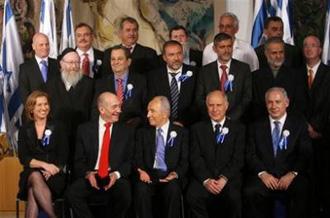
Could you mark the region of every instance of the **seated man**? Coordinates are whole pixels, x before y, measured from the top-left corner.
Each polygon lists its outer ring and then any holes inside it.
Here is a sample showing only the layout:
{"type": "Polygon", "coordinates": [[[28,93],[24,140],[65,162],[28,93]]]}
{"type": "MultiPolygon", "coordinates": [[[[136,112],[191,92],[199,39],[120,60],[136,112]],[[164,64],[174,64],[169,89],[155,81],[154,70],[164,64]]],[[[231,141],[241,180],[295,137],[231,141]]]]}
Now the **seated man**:
{"type": "Polygon", "coordinates": [[[225,116],[228,106],[228,101],[226,95],[222,92],[217,90],[209,93],[206,98],[206,103],[209,116],[209,120],[198,123],[193,126],[191,132],[191,149],[190,160],[193,177],[187,191],[187,200],[191,210],[193,218],[219,217],[218,211],[214,212],[207,207],[213,205],[212,209],[218,210],[219,206],[223,210],[220,217],[232,218],[241,217],[241,195],[240,191],[241,185],[241,169],[243,165],[244,138],[245,128],[240,124],[231,120],[225,116]]]}
{"type": "Polygon", "coordinates": [[[307,122],[301,117],[286,112],[289,102],[286,92],[283,88],[273,87],[266,92],[265,97],[266,105],[269,116],[256,122],[250,127],[249,142],[247,149],[247,157],[248,175],[246,184],[244,188],[244,192],[246,203],[245,213],[247,217],[256,218],[271,218],[274,211],[275,215],[280,207],[283,212],[283,205],[286,205],[289,217],[301,218],[308,217],[307,209],[309,181],[308,180],[310,165],[312,154],[311,144],[308,136],[307,127],[307,122]]]}
{"type": "Polygon", "coordinates": [[[98,195],[103,194],[107,196],[111,207],[110,211],[111,217],[117,217],[124,218],[131,202],[131,197],[130,184],[128,178],[131,172],[131,164],[133,149],[134,131],[123,124],[117,122],[119,118],[121,104],[117,96],[109,92],[104,92],[98,97],[97,104],[100,115],[99,119],[83,124],[79,127],[77,132],[76,149],[74,167],[77,178],[69,188],[66,194],[66,198],[71,205],[75,217],[84,218],[88,218],[93,217],[86,201],[87,197],[94,194],[98,195]]]}
{"type": "Polygon", "coordinates": [[[152,218],[152,206],[154,206],[152,202],[152,195],[158,195],[163,201],[163,211],[158,213],[165,215],[162,217],[171,218],[175,218],[180,217],[180,204],[182,189],[182,183],[188,168],[188,137],[187,133],[182,127],[175,125],[169,120],[170,114],[170,104],[167,98],[163,96],[155,96],[150,102],[148,106],[148,117],[151,127],[141,129],[137,135],[136,160],[136,168],[139,176],[135,190],[135,206],[138,217],[145,218],[152,218]]]}

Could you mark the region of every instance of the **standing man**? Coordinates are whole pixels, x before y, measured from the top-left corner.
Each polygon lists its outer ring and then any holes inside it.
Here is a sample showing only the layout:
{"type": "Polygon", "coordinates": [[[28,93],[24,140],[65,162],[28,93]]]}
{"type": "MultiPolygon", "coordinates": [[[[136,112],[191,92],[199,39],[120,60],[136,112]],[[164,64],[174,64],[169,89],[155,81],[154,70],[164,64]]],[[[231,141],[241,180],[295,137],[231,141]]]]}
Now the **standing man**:
{"type": "Polygon", "coordinates": [[[217,60],[203,67],[202,68],[199,74],[196,91],[196,99],[198,107],[204,117],[207,117],[205,100],[208,93],[215,90],[220,90],[226,93],[229,103],[229,107],[227,112],[227,116],[234,120],[240,120],[246,111],[252,98],[252,75],[248,65],[233,58],[232,59],[233,49],[233,38],[229,35],[225,33],[220,33],[215,36],[213,49],[217,56],[217,60]]]}
{"type": "Polygon", "coordinates": [[[147,80],[148,86],[148,90],[150,98],[161,95],[165,96],[171,101],[171,120],[178,125],[185,126],[193,123],[196,119],[196,107],[194,107],[194,99],[197,74],[197,70],[189,65],[183,64],[183,51],[182,46],[179,42],[171,40],[166,42],[163,46],[163,58],[166,64],[160,68],[149,72],[147,80]]]}
{"type": "Polygon", "coordinates": [[[305,84],[306,96],[308,96],[308,107],[306,115],[308,123],[308,131],[310,138],[311,136],[314,152],[314,164],[315,176],[314,178],[316,191],[315,202],[316,200],[317,213],[321,207],[323,212],[322,217],[330,217],[330,189],[328,186],[328,182],[330,179],[330,163],[329,158],[330,154],[330,150],[328,149],[330,140],[329,133],[329,123],[328,117],[329,111],[329,107],[327,99],[329,98],[330,76],[330,68],[321,62],[322,46],[318,37],[314,35],[308,35],[303,42],[303,52],[306,64],[298,71],[302,73],[305,84]]]}
{"type": "Polygon", "coordinates": [[[145,114],[146,102],[147,94],[146,81],[143,75],[137,74],[128,69],[131,64],[130,54],[128,49],[120,45],[112,47],[111,52],[111,56],[108,61],[111,65],[113,73],[109,75],[105,78],[96,82],[95,87],[94,103],[93,104],[94,108],[93,115],[97,115],[96,106],[96,100],[99,94],[105,91],[108,91],[117,95],[118,98],[121,102],[122,112],[120,115],[119,121],[135,127],[139,126],[144,122],[146,117],[145,114]]]}
{"type": "Polygon", "coordinates": [[[150,127],[141,129],[137,134],[136,157],[136,168],[138,175],[138,179],[135,190],[135,204],[137,216],[142,218],[152,218],[152,207],[156,205],[151,201],[154,195],[158,196],[163,204],[158,208],[165,209],[157,214],[164,214],[163,218],[169,218],[180,217],[180,213],[181,197],[183,188],[183,184],[188,168],[188,135],[185,129],[174,124],[169,120],[170,114],[170,106],[169,102],[165,96],[155,96],[150,102],[148,106],[148,116],[150,127]]]}
{"type": "MultiPolygon", "coordinates": [[[[264,26],[263,35],[264,36],[266,40],[270,38],[275,37],[283,38],[283,22],[281,18],[276,16],[272,16],[274,17],[268,17],[265,22],[264,26]]],[[[290,67],[296,68],[301,66],[302,62],[302,55],[299,49],[295,46],[286,43],[284,44],[285,56],[285,60],[284,64],[290,67]]],[[[263,45],[259,45],[255,50],[256,53],[258,57],[259,63],[260,68],[266,66],[268,64],[263,45]]]]}
{"type": "MultiPolygon", "coordinates": [[[[159,66],[159,62],[156,51],[151,48],[141,45],[137,43],[139,35],[139,24],[134,18],[130,17],[124,17],[120,22],[120,26],[119,30],[118,35],[121,40],[121,45],[129,50],[131,55],[132,63],[130,67],[130,71],[132,72],[146,75],[149,71],[158,67],[159,66]]],[[[102,67],[102,72],[107,75],[112,72],[109,62],[111,52],[111,48],[105,50],[103,62],[102,67]]]]}
{"type": "Polygon", "coordinates": [[[265,218],[272,217],[273,213],[273,208],[280,208],[278,204],[287,206],[287,217],[301,218],[308,217],[308,202],[310,190],[310,169],[312,157],[312,149],[308,135],[306,122],[304,118],[295,114],[291,114],[286,112],[289,102],[286,92],[283,88],[273,87],[266,92],[265,97],[266,105],[268,112],[268,116],[257,121],[250,127],[249,142],[247,149],[247,165],[248,173],[246,185],[244,189],[246,204],[245,210],[248,218],[265,218]]]}
{"type": "Polygon", "coordinates": [[[33,58],[27,61],[20,65],[19,76],[19,87],[21,99],[23,104],[25,103],[27,97],[31,92],[35,90],[39,90],[46,91],[46,86],[48,82],[55,78],[59,76],[59,68],[56,60],[48,57],[50,49],[49,44],[48,38],[45,34],[41,33],[36,33],[33,37],[32,47],[34,51],[35,55],[33,58]]]}
{"type": "MultiPolygon", "coordinates": [[[[249,64],[251,71],[255,71],[255,70],[259,69],[259,65],[258,58],[254,50],[250,44],[243,41],[235,37],[236,34],[239,30],[239,21],[236,15],[227,11],[226,13],[222,14],[219,20],[219,33],[225,33],[229,35],[233,38],[233,58],[234,58],[247,64],[249,64]]],[[[217,55],[213,49],[214,46],[212,42],[204,48],[203,55],[203,66],[214,61],[217,59],[217,55]]]]}
{"type": "MultiPolygon", "coordinates": [[[[93,83],[92,79],[82,73],[79,66],[80,62],[80,58],[77,52],[72,48],[66,48],[59,57],[58,60],[60,63],[60,77],[50,81],[47,87],[47,91],[51,99],[51,110],[52,116],[55,120],[59,120],[66,124],[69,137],[70,151],[70,158],[74,153],[74,147],[76,136],[76,131],[79,125],[90,120],[91,105],[93,96],[93,83]]],[[[73,161],[73,158],[70,159],[70,165],[73,161]]]]}
{"type": "Polygon", "coordinates": [[[101,72],[101,66],[103,58],[103,52],[92,47],[92,45],[94,38],[94,33],[92,27],[85,23],[80,23],[76,26],[75,31],[76,43],[77,47],[76,50],[78,53],[80,57],[81,63],[80,62],[80,67],[84,75],[88,76],[91,78],[98,79],[102,77],[101,72]]]}
{"type": "Polygon", "coordinates": [[[267,59],[267,66],[261,66],[261,68],[253,73],[253,114],[254,118],[262,117],[267,115],[267,112],[264,95],[268,89],[275,86],[284,88],[288,94],[291,103],[290,104],[289,110],[298,112],[305,113],[307,107],[307,103],[306,94],[304,88],[305,83],[302,76],[293,69],[289,67],[284,64],[285,60],[285,54],[284,43],[282,39],[278,37],[268,38],[264,45],[265,49],[265,55],[267,59]]]}
{"type": "Polygon", "coordinates": [[[190,48],[188,44],[189,35],[186,29],[182,26],[176,26],[172,28],[171,28],[169,32],[170,41],[171,40],[175,40],[179,42],[182,45],[183,49],[183,58],[184,56],[183,62],[184,64],[194,66],[200,68],[202,65],[202,53],[201,51],[190,48]]]}
{"type": "Polygon", "coordinates": [[[122,124],[118,123],[121,103],[115,94],[104,92],[98,98],[97,105],[100,115],[98,119],[79,126],[77,133],[76,151],[75,156],[74,167],[77,178],[69,188],[65,196],[72,207],[75,217],[84,218],[92,218],[93,216],[87,204],[87,197],[91,195],[97,195],[104,194],[108,196],[108,213],[106,217],[126,218],[126,214],[131,202],[131,190],[128,178],[131,172],[131,161],[133,157],[134,137],[134,131],[122,124]]]}
{"type": "Polygon", "coordinates": [[[190,160],[193,177],[187,191],[187,200],[192,212],[192,218],[196,218],[219,217],[218,209],[221,209],[221,217],[232,218],[241,217],[241,171],[244,160],[243,155],[245,139],[244,140],[245,129],[242,125],[233,121],[225,116],[229,105],[224,92],[218,91],[211,91],[207,96],[206,101],[209,116],[209,120],[198,123],[193,126],[191,130],[191,139],[190,160]]]}

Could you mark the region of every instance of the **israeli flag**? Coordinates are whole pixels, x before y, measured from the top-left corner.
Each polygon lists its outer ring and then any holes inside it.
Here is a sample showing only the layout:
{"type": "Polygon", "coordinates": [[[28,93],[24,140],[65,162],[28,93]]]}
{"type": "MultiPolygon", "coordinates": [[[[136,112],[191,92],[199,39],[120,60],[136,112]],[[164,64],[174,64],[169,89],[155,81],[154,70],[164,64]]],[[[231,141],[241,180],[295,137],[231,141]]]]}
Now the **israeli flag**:
{"type": "Polygon", "coordinates": [[[21,102],[19,93],[18,84],[19,65],[24,61],[21,47],[21,43],[16,24],[15,17],[11,8],[10,4],[10,0],[5,0],[4,9],[2,36],[1,46],[0,63],[0,102],[1,132],[5,132],[11,145],[15,154],[17,150],[17,137],[18,129],[21,124],[21,116],[23,109],[21,102]]]}
{"type": "Polygon", "coordinates": [[[40,17],[40,19],[39,32],[43,33],[48,36],[49,41],[50,51],[49,57],[55,58],[56,59],[58,55],[57,42],[56,24],[55,13],[55,8],[53,0],[41,0],[40,17]]]}
{"type": "Polygon", "coordinates": [[[263,35],[263,30],[265,21],[267,18],[267,9],[266,4],[264,0],[257,0],[255,1],[254,16],[254,21],[252,30],[251,45],[255,48],[259,46],[263,35]]]}
{"type": "Polygon", "coordinates": [[[327,10],[325,22],[324,42],[323,47],[322,60],[324,64],[330,65],[330,49],[329,45],[330,25],[330,0],[328,0],[327,3],[327,10]]]}
{"type": "Polygon", "coordinates": [[[62,31],[60,48],[60,52],[62,52],[65,48],[72,47],[70,48],[75,48],[75,42],[74,29],[72,15],[71,0],[65,0],[64,5],[63,16],[62,27],[62,31]]]}
{"type": "Polygon", "coordinates": [[[280,17],[282,19],[283,23],[283,41],[289,44],[294,45],[293,26],[293,0],[271,0],[271,4],[276,10],[276,16],[280,17]]]}

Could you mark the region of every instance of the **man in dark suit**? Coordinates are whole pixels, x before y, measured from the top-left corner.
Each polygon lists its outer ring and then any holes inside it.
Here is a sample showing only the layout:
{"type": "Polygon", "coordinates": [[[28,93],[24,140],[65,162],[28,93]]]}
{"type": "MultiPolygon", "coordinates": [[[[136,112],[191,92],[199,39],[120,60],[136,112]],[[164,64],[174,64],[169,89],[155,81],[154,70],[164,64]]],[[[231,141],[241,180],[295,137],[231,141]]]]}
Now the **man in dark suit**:
{"type": "Polygon", "coordinates": [[[306,117],[308,122],[308,131],[310,138],[311,136],[314,150],[314,157],[315,183],[316,193],[315,200],[317,211],[317,213],[322,206],[323,217],[330,217],[330,189],[327,182],[330,178],[330,162],[329,160],[330,152],[328,148],[329,143],[328,128],[328,120],[327,115],[329,112],[329,106],[327,100],[329,95],[330,79],[330,68],[321,62],[322,47],[319,38],[314,35],[308,35],[303,42],[303,52],[305,59],[306,65],[300,68],[299,72],[303,75],[304,79],[306,94],[308,98],[308,105],[306,113],[306,117]]]}
{"type": "Polygon", "coordinates": [[[265,47],[265,55],[267,59],[267,65],[262,67],[258,70],[253,72],[253,98],[252,103],[253,117],[256,118],[267,115],[267,111],[265,105],[265,100],[264,96],[266,91],[270,88],[276,86],[284,88],[288,94],[291,103],[288,109],[290,111],[294,111],[304,113],[306,109],[307,102],[306,96],[304,90],[304,83],[302,75],[296,72],[293,68],[289,67],[284,64],[285,60],[285,56],[284,43],[282,39],[278,37],[268,38],[264,45],[265,47]]]}
{"type": "Polygon", "coordinates": [[[135,127],[143,123],[145,119],[145,113],[147,93],[146,82],[144,76],[132,72],[128,69],[131,63],[130,53],[125,47],[118,45],[120,46],[114,46],[111,51],[111,56],[108,61],[109,63],[110,61],[113,74],[108,75],[106,78],[96,81],[95,86],[95,91],[93,107],[93,118],[97,114],[96,107],[96,100],[99,94],[105,91],[108,91],[116,94],[119,98],[122,103],[122,112],[119,121],[135,127]]]}
{"type": "Polygon", "coordinates": [[[180,211],[181,195],[183,187],[183,182],[185,178],[188,167],[188,135],[185,129],[172,123],[169,119],[170,115],[170,105],[168,99],[164,96],[155,96],[150,102],[148,106],[148,116],[149,122],[152,127],[144,128],[139,131],[137,135],[136,156],[136,169],[139,177],[136,183],[135,194],[135,206],[138,217],[149,218],[155,217],[152,214],[152,196],[157,195],[162,203],[160,207],[163,211],[157,214],[164,214],[164,218],[180,217],[180,211]]]}
{"type": "Polygon", "coordinates": [[[101,66],[103,58],[103,52],[99,50],[92,47],[92,45],[94,37],[94,33],[92,27],[85,23],[79,23],[75,28],[75,32],[76,44],[77,48],[76,49],[80,57],[81,63],[80,65],[83,73],[88,76],[95,79],[98,79],[102,77],[101,72],[101,66]]]}
{"type": "Polygon", "coordinates": [[[283,88],[273,87],[266,92],[265,97],[266,104],[269,116],[259,120],[250,126],[249,143],[247,149],[247,168],[248,170],[246,184],[244,190],[246,207],[244,210],[247,217],[256,218],[268,218],[282,210],[286,204],[288,217],[303,218],[308,216],[309,183],[310,175],[309,171],[312,158],[312,149],[308,135],[306,122],[303,117],[295,114],[291,114],[286,112],[289,102],[286,92],[283,88]]]}
{"type": "MultiPolygon", "coordinates": [[[[90,117],[90,111],[93,98],[93,82],[91,78],[82,74],[79,64],[81,59],[75,49],[71,48],[66,48],[59,57],[61,77],[50,81],[47,87],[47,92],[51,99],[51,108],[52,118],[59,120],[66,124],[69,137],[70,149],[71,154],[70,157],[74,154],[73,150],[75,142],[77,127],[81,124],[88,121],[90,117]]],[[[73,161],[73,158],[70,159],[70,165],[73,161]]]]}
{"type": "MultiPolygon", "coordinates": [[[[267,18],[264,25],[263,36],[265,40],[270,39],[268,38],[276,37],[283,38],[283,22],[281,18],[276,16],[272,16],[267,18]]],[[[289,66],[290,67],[296,68],[300,67],[303,62],[302,54],[298,47],[286,43],[284,44],[285,56],[285,65],[289,66]]],[[[267,59],[265,55],[265,48],[263,44],[263,43],[256,48],[255,47],[255,51],[258,57],[259,63],[259,67],[262,68],[268,65],[267,59]]]]}
{"type": "Polygon", "coordinates": [[[93,217],[91,212],[87,204],[87,197],[93,195],[106,195],[108,199],[110,215],[107,216],[124,218],[131,202],[131,194],[130,183],[128,179],[131,172],[131,161],[133,157],[134,137],[134,131],[124,125],[117,122],[121,111],[120,106],[121,104],[118,98],[113,93],[105,92],[99,96],[97,103],[100,114],[99,119],[83,124],[78,128],[77,137],[75,159],[74,166],[77,178],[69,188],[66,193],[66,197],[72,208],[75,217],[84,218],[89,218],[93,217]]]}
{"type": "Polygon", "coordinates": [[[171,120],[177,124],[183,126],[189,125],[196,120],[196,107],[193,107],[197,74],[197,69],[183,63],[183,50],[181,44],[176,41],[167,41],[163,46],[163,58],[166,64],[160,68],[159,68],[148,73],[147,83],[148,87],[148,94],[150,98],[161,95],[167,97],[171,103],[171,120]]]}
{"type": "Polygon", "coordinates": [[[203,121],[194,125],[191,130],[191,138],[190,161],[193,176],[187,191],[187,200],[191,210],[192,218],[213,217],[220,217],[232,218],[241,217],[241,196],[240,192],[241,184],[241,169],[243,165],[243,155],[245,139],[244,140],[245,129],[242,125],[228,118],[225,114],[229,106],[227,98],[223,92],[216,90],[207,95],[206,101],[209,117],[209,121],[203,121]],[[218,210],[220,207],[222,210],[219,216],[218,210]]]}
{"type": "Polygon", "coordinates": [[[46,91],[46,86],[48,82],[55,78],[59,76],[59,68],[56,60],[48,57],[50,49],[49,44],[48,38],[45,34],[41,33],[36,33],[33,37],[33,42],[32,46],[35,53],[35,57],[27,61],[20,65],[19,74],[19,85],[20,95],[23,103],[25,103],[27,97],[31,92],[35,90],[39,90],[46,91]]]}
{"type": "MultiPolygon", "coordinates": [[[[120,22],[119,37],[121,40],[121,45],[125,47],[130,51],[131,55],[132,63],[130,67],[130,71],[136,73],[145,74],[151,70],[156,68],[159,66],[159,62],[157,54],[155,50],[137,43],[138,39],[139,24],[134,18],[130,17],[124,17],[120,22]]],[[[105,76],[112,72],[109,61],[112,47],[105,50],[104,55],[102,66],[102,72],[105,76]]]]}
{"type": "Polygon", "coordinates": [[[214,90],[220,90],[226,93],[229,103],[229,107],[227,112],[227,116],[234,120],[240,120],[248,107],[252,98],[252,77],[249,66],[244,63],[232,58],[233,46],[233,40],[231,36],[225,33],[220,33],[215,36],[213,49],[217,53],[218,59],[202,68],[199,74],[196,91],[196,100],[200,111],[206,118],[205,98],[208,93],[214,90]]]}
{"type": "Polygon", "coordinates": [[[182,26],[176,26],[172,28],[171,28],[169,32],[169,33],[170,40],[175,40],[179,42],[182,45],[183,49],[183,63],[200,68],[202,65],[202,51],[190,48],[188,44],[189,35],[186,29],[182,26]]]}

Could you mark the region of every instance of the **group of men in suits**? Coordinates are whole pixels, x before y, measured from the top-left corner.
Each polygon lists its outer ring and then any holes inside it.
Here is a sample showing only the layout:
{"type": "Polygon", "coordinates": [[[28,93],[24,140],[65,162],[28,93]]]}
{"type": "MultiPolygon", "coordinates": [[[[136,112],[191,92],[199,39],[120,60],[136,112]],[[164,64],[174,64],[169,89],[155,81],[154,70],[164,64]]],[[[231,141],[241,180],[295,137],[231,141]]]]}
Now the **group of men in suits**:
{"type": "Polygon", "coordinates": [[[307,214],[306,197],[299,195],[313,184],[326,214],[330,210],[328,198],[330,191],[324,181],[330,174],[320,169],[329,167],[327,144],[328,140],[329,98],[327,89],[330,84],[329,68],[320,62],[321,44],[318,38],[312,35],[305,38],[303,52],[307,63],[298,71],[294,69],[295,54],[287,52],[293,49],[282,41],[283,23],[276,18],[269,18],[263,30],[268,40],[255,51],[234,36],[238,31],[238,19],[233,13],[225,13],[219,19],[219,31],[212,43],[205,48],[203,57],[211,63],[200,66],[201,54],[187,47],[188,32],[181,25],[170,30],[170,40],[164,43],[160,62],[154,50],[137,43],[139,26],[135,18],[125,17],[120,21],[119,36],[122,43],[102,52],[92,47],[94,30],[87,24],[81,23],[75,28],[77,48],[66,48],[56,60],[49,58],[49,43],[46,35],[38,32],[33,38],[33,48],[36,56],[20,66],[19,82],[23,103],[32,90],[43,90],[50,94],[53,119],[63,121],[66,125],[71,147],[71,153],[74,157],[70,164],[74,180],[66,195],[77,217],[92,217],[86,199],[89,195],[107,193],[110,205],[109,213],[117,217],[124,217],[132,201],[137,215],[141,217],[152,217],[153,197],[157,196],[163,203],[164,217],[179,217],[182,195],[186,200],[193,217],[207,217],[217,214],[219,201],[224,203],[220,210],[228,217],[242,217],[241,211],[248,211],[249,217],[269,217],[272,209],[278,206],[293,217],[303,217],[307,214]],[[240,123],[247,124],[249,130],[246,138],[244,126],[240,123]],[[130,186],[130,181],[134,181],[134,190],[130,186]],[[311,137],[313,144],[313,150],[309,141],[311,137]],[[189,138],[186,128],[190,128],[189,138]],[[240,191],[243,186],[243,199],[240,191]],[[243,168],[246,174],[243,180],[243,168]]]}

